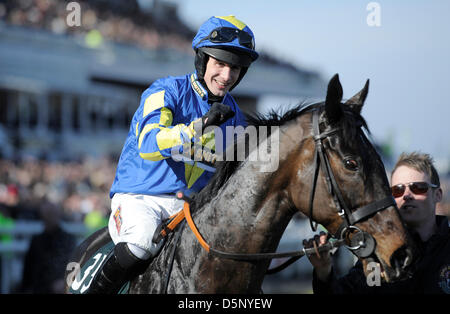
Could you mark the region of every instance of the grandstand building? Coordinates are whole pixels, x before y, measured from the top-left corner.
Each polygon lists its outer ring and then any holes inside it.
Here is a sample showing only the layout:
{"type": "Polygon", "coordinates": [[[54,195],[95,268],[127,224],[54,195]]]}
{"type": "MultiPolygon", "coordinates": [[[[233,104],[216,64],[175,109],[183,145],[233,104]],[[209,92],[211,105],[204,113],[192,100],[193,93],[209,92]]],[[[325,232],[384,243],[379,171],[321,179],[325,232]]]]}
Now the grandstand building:
{"type": "MultiPolygon", "coordinates": [[[[13,158],[31,155],[53,159],[71,159],[86,154],[100,155],[107,154],[119,154],[128,131],[130,120],[139,103],[141,93],[154,81],[161,77],[182,75],[194,71],[194,56],[192,51],[188,51],[190,33],[180,34],[185,41],[182,49],[161,45],[153,49],[137,45],[109,40],[94,27],[75,34],[56,32],[52,21],[53,32],[43,28],[11,24],[7,22],[0,22],[0,140],[2,157],[13,158]]],[[[259,110],[259,106],[264,99],[275,96],[293,97],[301,100],[322,97],[325,91],[325,83],[317,73],[299,69],[263,54],[260,59],[254,63],[243,81],[232,93],[243,110],[249,112],[259,110]]],[[[172,7],[170,14],[175,14],[172,7]]]]}

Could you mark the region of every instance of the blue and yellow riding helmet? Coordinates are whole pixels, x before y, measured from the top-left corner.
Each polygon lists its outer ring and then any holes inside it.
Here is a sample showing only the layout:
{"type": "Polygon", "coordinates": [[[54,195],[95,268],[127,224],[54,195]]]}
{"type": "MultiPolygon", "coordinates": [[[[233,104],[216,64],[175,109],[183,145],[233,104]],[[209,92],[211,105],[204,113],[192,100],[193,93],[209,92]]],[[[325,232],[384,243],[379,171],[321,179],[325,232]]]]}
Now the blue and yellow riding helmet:
{"type": "Polygon", "coordinates": [[[246,24],[239,20],[234,15],[228,16],[214,16],[209,19],[203,24],[202,24],[192,42],[192,46],[196,54],[195,62],[198,78],[202,80],[206,69],[207,55],[230,64],[236,65],[241,67],[241,73],[239,78],[235,84],[230,90],[238,84],[247,71],[251,63],[257,59],[259,55],[255,50],[255,38],[253,32],[246,24]]]}

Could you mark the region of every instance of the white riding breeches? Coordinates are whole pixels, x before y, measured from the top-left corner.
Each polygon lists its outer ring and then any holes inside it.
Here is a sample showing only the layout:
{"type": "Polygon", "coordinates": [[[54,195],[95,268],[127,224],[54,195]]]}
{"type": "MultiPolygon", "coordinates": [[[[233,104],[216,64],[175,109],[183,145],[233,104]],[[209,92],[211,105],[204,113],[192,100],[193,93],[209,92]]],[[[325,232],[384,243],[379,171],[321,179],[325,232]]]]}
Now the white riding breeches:
{"type": "Polygon", "coordinates": [[[144,259],[150,258],[156,253],[159,248],[158,244],[151,242],[156,229],[162,220],[166,219],[183,209],[184,201],[178,199],[174,196],[166,195],[149,195],[125,193],[116,193],[113,197],[111,203],[111,213],[108,226],[109,232],[114,244],[122,242],[126,242],[131,252],[139,258],[144,259]]]}

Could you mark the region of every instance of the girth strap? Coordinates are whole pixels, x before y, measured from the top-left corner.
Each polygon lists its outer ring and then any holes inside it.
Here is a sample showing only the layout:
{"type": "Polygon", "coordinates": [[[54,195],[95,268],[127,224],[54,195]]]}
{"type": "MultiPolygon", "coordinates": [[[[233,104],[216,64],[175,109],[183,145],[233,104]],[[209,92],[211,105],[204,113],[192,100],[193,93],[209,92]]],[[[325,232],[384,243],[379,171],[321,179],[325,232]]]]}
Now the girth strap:
{"type": "Polygon", "coordinates": [[[156,231],[153,237],[152,242],[157,243],[165,237],[175,229],[177,225],[183,221],[185,217],[184,216],[184,211],[179,211],[179,212],[175,214],[170,217],[169,218],[167,222],[163,221],[156,231]]]}
{"type": "Polygon", "coordinates": [[[210,247],[206,242],[198,230],[194,223],[190,212],[190,208],[189,204],[186,200],[183,207],[183,209],[184,215],[189,226],[192,231],[203,248],[208,252],[210,252],[210,247]]]}

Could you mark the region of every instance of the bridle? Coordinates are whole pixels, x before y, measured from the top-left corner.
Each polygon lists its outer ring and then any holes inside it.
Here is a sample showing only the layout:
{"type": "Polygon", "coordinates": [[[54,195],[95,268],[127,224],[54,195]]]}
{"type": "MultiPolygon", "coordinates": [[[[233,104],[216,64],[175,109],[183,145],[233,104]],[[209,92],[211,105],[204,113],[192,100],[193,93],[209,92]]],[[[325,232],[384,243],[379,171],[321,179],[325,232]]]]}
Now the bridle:
{"type": "MultiPolygon", "coordinates": [[[[330,235],[336,240],[327,242],[324,246],[309,248],[304,248],[299,251],[295,251],[279,253],[230,253],[215,249],[208,245],[195,225],[190,212],[189,205],[193,200],[179,192],[175,195],[180,199],[186,200],[183,210],[175,220],[181,221],[185,219],[188,225],[195,235],[200,244],[209,254],[216,257],[236,260],[241,261],[254,261],[278,258],[291,257],[288,261],[272,270],[270,270],[266,273],[274,273],[285,268],[304,255],[317,254],[321,252],[336,248],[341,245],[345,246],[357,256],[363,258],[370,256],[374,252],[376,245],[376,241],[370,234],[357,227],[356,224],[360,222],[368,219],[373,215],[388,208],[396,204],[392,196],[389,196],[352,210],[345,201],[337,183],[324,147],[323,141],[339,131],[338,127],[321,133],[319,126],[319,109],[314,107],[312,117],[313,138],[315,143],[314,163],[313,161],[314,173],[312,187],[310,194],[309,209],[310,222],[312,230],[316,232],[316,227],[313,223],[313,206],[316,186],[320,168],[322,167],[327,183],[328,191],[332,196],[339,215],[343,220],[336,233],[330,235]],[[356,233],[349,240],[349,234],[356,233]]],[[[175,225],[167,229],[173,230],[177,225],[175,225]]],[[[181,233],[182,228],[177,232],[181,233]]],[[[363,136],[362,130],[359,129],[363,136]]]]}
{"type": "MultiPolygon", "coordinates": [[[[322,167],[327,183],[328,191],[332,196],[339,215],[343,221],[335,233],[332,237],[342,241],[346,247],[356,255],[362,258],[367,257],[374,252],[376,245],[375,239],[368,233],[355,226],[359,222],[366,220],[373,215],[390,207],[396,204],[393,197],[389,196],[361,207],[352,210],[345,201],[337,183],[324,147],[323,141],[340,130],[338,128],[334,128],[321,133],[319,126],[319,109],[315,108],[312,115],[312,121],[313,137],[315,144],[315,151],[313,164],[314,172],[312,187],[310,194],[309,207],[310,224],[313,231],[316,231],[316,227],[313,222],[313,205],[319,170],[322,167]],[[356,234],[348,241],[348,236],[356,230],[356,234]]],[[[359,131],[363,137],[364,135],[359,125],[359,131]]]]}

